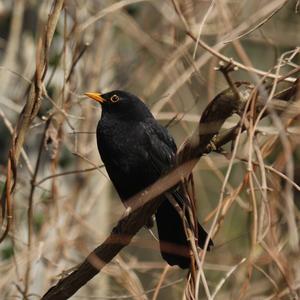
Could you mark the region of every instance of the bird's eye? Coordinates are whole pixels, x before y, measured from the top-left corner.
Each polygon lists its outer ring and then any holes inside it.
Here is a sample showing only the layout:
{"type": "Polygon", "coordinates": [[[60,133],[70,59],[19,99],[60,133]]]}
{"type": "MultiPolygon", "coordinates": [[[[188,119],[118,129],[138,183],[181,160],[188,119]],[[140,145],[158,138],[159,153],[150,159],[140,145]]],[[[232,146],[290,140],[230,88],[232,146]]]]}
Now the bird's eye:
{"type": "Polygon", "coordinates": [[[119,97],[116,95],[114,95],[110,98],[112,102],[116,102],[119,101],[119,97]]]}

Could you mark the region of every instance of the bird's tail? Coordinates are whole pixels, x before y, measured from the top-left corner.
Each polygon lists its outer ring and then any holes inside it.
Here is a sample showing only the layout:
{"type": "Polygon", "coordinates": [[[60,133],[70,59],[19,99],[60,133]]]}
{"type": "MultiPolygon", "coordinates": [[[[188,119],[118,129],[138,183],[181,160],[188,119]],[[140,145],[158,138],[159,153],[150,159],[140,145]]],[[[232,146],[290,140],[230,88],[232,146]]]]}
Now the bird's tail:
{"type": "MultiPolygon", "coordinates": [[[[158,209],[156,213],[156,219],[159,237],[161,254],[164,260],[166,260],[169,265],[177,265],[184,269],[190,267],[189,245],[184,229],[181,217],[180,216],[170,202],[166,198],[158,209]]],[[[198,245],[203,248],[207,237],[207,233],[198,222],[198,245]]],[[[209,240],[208,251],[213,244],[212,240],[209,240]]]]}

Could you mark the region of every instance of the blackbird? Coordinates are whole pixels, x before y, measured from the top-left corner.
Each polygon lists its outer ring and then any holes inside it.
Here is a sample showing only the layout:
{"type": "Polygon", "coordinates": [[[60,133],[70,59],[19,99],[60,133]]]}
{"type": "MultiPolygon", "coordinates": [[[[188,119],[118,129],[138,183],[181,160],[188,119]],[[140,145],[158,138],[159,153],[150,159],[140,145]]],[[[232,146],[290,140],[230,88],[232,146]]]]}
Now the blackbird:
{"type": "MultiPolygon", "coordinates": [[[[102,114],[97,127],[97,143],[99,152],[108,174],[112,182],[122,201],[126,205],[126,200],[133,196],[158,180],[162,174],[172,167],[177,149],[175,142],[168,132],[166,128],[160,125],[154,118],[147,106],[136,96],[130,93],[118,90],[103,94],[97,93],[86,93],[87,96],[100,103],[102,107],[102,114]]],[[[181,218],[166,196],[162,196],[165,198],[155,214],[162,257],[166,260],[169,265],[177,265],[184,269],[190,267],[189,246],[181,218]],[[178,251],[164,251],[166,244],[174,247],[178,251]]],[[[179,185],[169,191],[174,197],[181,207],[185,199],[184,193],[180,191],[179,185]]],[[[207,234],[198,222],[198,244],[203,249],[207,234]]],[[[208,250],[213,244],[210,239],[208,250]]]]}

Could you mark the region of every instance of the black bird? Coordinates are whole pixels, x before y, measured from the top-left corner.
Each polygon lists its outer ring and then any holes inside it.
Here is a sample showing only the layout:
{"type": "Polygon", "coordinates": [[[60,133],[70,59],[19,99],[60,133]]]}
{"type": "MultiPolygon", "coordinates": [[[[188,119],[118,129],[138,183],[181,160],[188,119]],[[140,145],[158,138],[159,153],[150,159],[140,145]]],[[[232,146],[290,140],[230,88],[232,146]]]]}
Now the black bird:
{"type": "MultiPolygon", "coordinates": [[[[175,143],[165,127],[161,126],[154,118],[147,106],[136,96],[124,91],[117,90],[104,94],[96,93],[86,93],[87,96],[102,104],[102,115],[97,127],[97,143],[99,152],[108,174],[116,189],[123,203],[128,199],[144,189],[153,183],[173,165],[177,148],[175,143]]],[[[156,219],[162,257],[171,265],[177,265],[184,269],[190,267],[190,259],[188,255],[188,244],[181,218],[168,199],[165,199],[159,207],[155,215],[156,219]],[[176,254],[164,251],[164,244],[173,245],[173,248],[185,249],[185,251],[179,251],[181,255],[176,250],[176,254]]],[[[203,248],[207,234],[198,222],[198,240],[199,246],[203,248]]],[[[170,191],[179,204],[186,199],[177,186],[170,191]]],[[[210,239],[209,248],[214,244],[210,239]]]]}

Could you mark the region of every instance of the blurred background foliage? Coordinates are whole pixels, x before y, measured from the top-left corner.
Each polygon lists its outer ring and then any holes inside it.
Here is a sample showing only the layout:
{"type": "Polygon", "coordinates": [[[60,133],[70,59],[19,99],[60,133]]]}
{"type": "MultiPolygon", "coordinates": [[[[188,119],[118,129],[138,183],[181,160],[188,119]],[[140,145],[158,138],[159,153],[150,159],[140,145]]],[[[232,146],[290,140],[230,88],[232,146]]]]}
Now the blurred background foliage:
{"type": "MultiPolygon", "coordinates": [[[[159,1],[66,0],[55,33],[48,56],[48,64],[44,93],[40,109],[27,134],[23,155],[18,167],[17,185],[13,195],[13,225],[8,236],[0,246],[0,299],[37,299],[70,268],[82,261],[92,249],[103,241],[124,210],[101,164],[96,145],[95,130],[102,110],[83,96],[84,92],[123,89],[139,95],[150,107],[158,120],[169,128],[179,146],[193,130],[204,108],[227,84],[221,74],[215,70],[219,61],[200,47],[186,34],[182,21],[174,9],[174,2],[179,6],[187,25],[197,35],[201,27],[201,39],[211,46],[216,45],[221,53],[244,64],[271,73],[282,54],[300,46],[300,22],[298,1],[278,1],[258,0],[248,1],[207,1],[195,0],[159,1]],[[33,235],[30,262],[27,261],[28,226],[27,212],[33,172],[40,152],[41,158],[36,180],[33,201],[33,235]],[[27,298],[21,294],[27,284],[27,298]]],[[[283,299],[297,290],[300,285],[299,244],[293,246],[289,243],[284,190],[285,183],[273,174],[268,174],[270,208],[275,215],[270,234],[278,236],[278,244],[269,246],[282,263],[284,272],[278,266],[273,256],[264,248],[257,245],[253,251],[251,240],[253,220],[249,190],[246,186],[233,201],[214,240],[215,248],[206,256],[204,267],[208,284],[212,291],[232,268],[237,266],[217,294],[216,299],[283,299]],[[249,273],[249,264],[255,265],[249,273]],[[243,258],[249,259],[238,266],[243,258]]],[[[53,0],[1,0],[0,6],[0,185],[3,190],[6,175],[6,165],[12,132],[26,99],[29,85],[34,77],[37,45],[47,20],[53,0]]],[[[182,299],[186,272],[176,268],[168,268],[158,295],[154,293],[166,265],[160,256],[157,243],[144,228],[134,239],[133,243],[125,249],[97,276],[75,295],[73,299],[155,299],[182,299]]],[[[195,184],[198,202],[198,217],[208,230],[212,219],[208,217],[217,206],[222,184],[229,162],[228,157],[218,154],[211,154],[201,159],[194,171],[195,184]]],[[[239,159],[247,157],[249,142],[245,134],[240,142],[237,158],[228,184],[227,195],[233,195],[247,174],[247,165],[239,159]]],[[[300,182],[299,122],[293,127],[298,130],[292,137],[295,180],[300,182]]],[[[284,164],[278,164],[284,147],[278,142],[266,158],[264,163],[276,165],[284,172],[284,164]]],[[[262,141],[277,134],[270,120],[265,120],[258,129],[262,141]]],[[[252,73],[239,71],[231,75],[236,80],[248,80],[256,84],[258,76],[252,73]]],[[[280,71],[284,75],[300,63],[299,52],[280,71]]],[[[299,233],[299,211],[295,206],[294,215],[299,233]]],[[[295,195],[294,200],[299,209],[299,191],[295,195]]],[[[262,196],[258,192],[257,200],[261,208],[262,196]]],[[[201,299],[207,298],[201,287],[201,299]]],[[[227,128],[236,120],[232,119],[227,124],[227,128]]]]}

